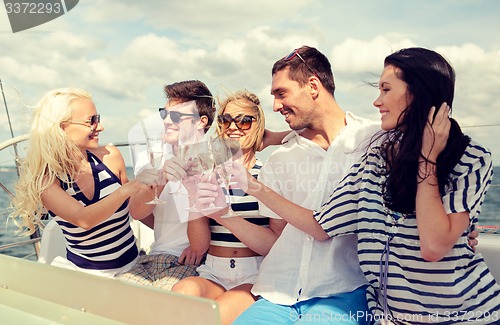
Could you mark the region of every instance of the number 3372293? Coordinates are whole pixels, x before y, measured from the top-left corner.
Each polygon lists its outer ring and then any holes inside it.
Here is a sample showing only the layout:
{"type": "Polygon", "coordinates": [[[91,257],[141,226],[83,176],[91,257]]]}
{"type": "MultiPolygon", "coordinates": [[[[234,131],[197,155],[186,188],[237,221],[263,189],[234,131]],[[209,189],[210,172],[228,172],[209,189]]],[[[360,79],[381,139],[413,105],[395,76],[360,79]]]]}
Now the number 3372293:
{"type": "Polygon", "coordinates": [[[18,3],[5,3],[6,10],[8,14],[12,13],[17,14],[23,13],[24,14],[49,14],[53,13],[57,14],[62,12],[63,8],[61,7],[61,3],[51,3],[43,2],[45,3],[26,2],[18,3]]]}

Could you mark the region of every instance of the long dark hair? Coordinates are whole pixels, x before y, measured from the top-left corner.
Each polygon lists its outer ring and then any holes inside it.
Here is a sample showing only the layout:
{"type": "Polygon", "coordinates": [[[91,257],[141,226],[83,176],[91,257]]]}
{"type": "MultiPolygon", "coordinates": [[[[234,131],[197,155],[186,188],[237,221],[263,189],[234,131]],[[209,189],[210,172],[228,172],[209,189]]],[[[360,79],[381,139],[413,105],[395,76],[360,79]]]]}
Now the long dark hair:
{"type": "MultiPolygon", "coordinates": [[[[436,52],[422,48],[406,48],[385,57],[384,66],[390,65],[397,68],[398,77],[407,84],[407,90],[412,98],[411,102],[401,115],[396,128],[384,133],[388,136],[381,146],[382,154],[386,161],[388,174],[386,188],[390,196],[388,204],[393,210],[405,213],[411,213],[415,211],[415,201],[418,182],[417,178],[419,159],[422,158],[427,163],[427,157],[422,157],[421,151],[424,129],[428,121],[428,117],[431,107],[436,107],[436,113],[444,101],[452,108],[454,94],[455,72],[446,59],[436,52]]],[[[445,148],[437,158],[437,175],[440,192],[443,196],[445,187],[449,180],[449,175],[459,160],[470,141],[469,137],[463,134],[457,122],[451,118],[451,127],[448,141],[445,148]]],[[[421,180],[424,175],[419,175],[421,180]]]]}

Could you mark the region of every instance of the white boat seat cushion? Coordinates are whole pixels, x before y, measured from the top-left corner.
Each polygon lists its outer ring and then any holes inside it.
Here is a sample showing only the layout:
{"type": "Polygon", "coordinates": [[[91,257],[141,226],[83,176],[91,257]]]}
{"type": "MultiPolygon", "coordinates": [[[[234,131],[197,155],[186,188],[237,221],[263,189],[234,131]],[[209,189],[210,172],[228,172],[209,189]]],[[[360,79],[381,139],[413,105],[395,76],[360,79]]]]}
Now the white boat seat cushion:
{"type": "Polygon", "coordinates": [[[66,257],[66,247],[67,243],[62,231],[59,226],[54,220],[50,220],[45,227],[42,234],[40,251],[38,259],[38,262],[47,264],[51,264],[55,257],[59,256],[66,257]]]}

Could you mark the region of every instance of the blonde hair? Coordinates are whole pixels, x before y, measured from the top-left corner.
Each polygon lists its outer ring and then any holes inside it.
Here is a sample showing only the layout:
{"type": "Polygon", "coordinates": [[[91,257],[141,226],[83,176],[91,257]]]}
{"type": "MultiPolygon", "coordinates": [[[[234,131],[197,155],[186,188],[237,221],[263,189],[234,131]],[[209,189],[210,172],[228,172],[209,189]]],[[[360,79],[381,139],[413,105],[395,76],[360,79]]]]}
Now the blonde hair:
{"type": "MultiPolygon", "coordinates": [[[[246,108],[252,110],[255,115],[256,119],[257,126],[255,131],[257,136],[253,138],[250,146],[255,153],[261,146],[263,139],[265,128],[265,119],[263,110],[261,106],[259,98],[253,93],[245,89],[237,91],[233,93],[229,93],[223,101],[219,101],[219,109],[217,113],[217,116],[224,114],[225,109],[230,102],[242,108],[246,108]]],[[[221,126],[217,121],[216,131],[219,136],[222,136],[223,132],[221,126]]]]}
{"type": "Polygon", "coordinates": [[[50,91],[43,96],[36,106],[29,134],[29,139],[25,158],[20,163],[20,176],[15,188],[15,195],[11,202],[10,210],[11,212],[9,216],[19,228],[18,233],[31,234],[39,227],[44,227],[40,219],[45,212],[40,195],[55,182],[59,180],[71,184],[81,169],[82,158],[85,158],[80,149],[67,135],[62,126],[71,120],[74,101],[85,100],[93,101],[91,95],[83,90],[76,88],[61,88],[50,91]]]}

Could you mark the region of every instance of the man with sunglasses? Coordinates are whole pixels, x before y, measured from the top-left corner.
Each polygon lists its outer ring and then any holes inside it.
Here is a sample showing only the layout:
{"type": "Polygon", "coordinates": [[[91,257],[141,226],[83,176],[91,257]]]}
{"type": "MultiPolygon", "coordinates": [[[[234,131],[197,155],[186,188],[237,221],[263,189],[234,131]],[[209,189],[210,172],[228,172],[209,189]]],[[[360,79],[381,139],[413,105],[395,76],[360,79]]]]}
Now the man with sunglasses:
{"type": "MultiPolygon", "coordinates": [[[[274,97],[273,110],[282,114],[292,131],[283,141],[283,146],[276,150],[264,165],[259,176],[259,180],[288,199],[309,209],[319,208],[328,198],[351,165],[360,159],[362,142],[379,130],[379,123],[363,119],[341,109],[334,97],[335,85],[330,63],[324,55],[314,48],[303,46],[276,62],[272,70],[272,86],[271,93],[274,97]]],[[[352,235],[320,242],[287,223],[282,233],[262,263],[257,281],[251,292],[262,297],[235,320],[234,324],[287,324],[303,321],[325,323],[366,324],[367,306],[365,297],[367,282],[359,266],[356,248],[356,238],[352,235]]],[[[279,217],[261,203],[260,214],[274,218],[279,217]]]]}
{"type": "MultiPolygon", "coordinates": [[[[155,240],[148,255],[141,256],[135,266],[128,272],[119,276],[120,279],[168,290],[182,278],[197,275],[196,270],[206,252],[195,252],[190,247],[187,235],[188,205],[188,196],[174,194],[178,185],[177,181],[186,176],[182,163],[178,157],[171,155],[165,162],[163,173],[159,173],[149,167],[147,157],[139,157],[133,172],[147,184],[159,184],[158,189],[159,197],[165,204],[150,205],[145,203],[154,198],[154,190],[144,191],[135,199],[130,201],[130,213],[134,219],[139,220],[154,229],[155,240]]],[[[209,129],[214,119],[215,111],[212,94],[205,84],[197,80],[189,80],[166,85],[164,89],[167,99],[166,105],[158,110],[165,128],[165,143],[177,146],[181,127],[198,128],[203,134],[209,129]]]]}

